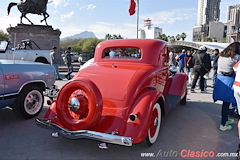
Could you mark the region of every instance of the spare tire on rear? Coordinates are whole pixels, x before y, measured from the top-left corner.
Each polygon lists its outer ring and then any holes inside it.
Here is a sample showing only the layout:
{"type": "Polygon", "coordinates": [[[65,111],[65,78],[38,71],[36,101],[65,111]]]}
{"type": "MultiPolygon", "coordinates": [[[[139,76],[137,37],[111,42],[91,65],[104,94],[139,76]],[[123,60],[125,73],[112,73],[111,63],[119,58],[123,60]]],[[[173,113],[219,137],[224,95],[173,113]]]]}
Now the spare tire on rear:
{"type": "Polygon", "coordinates": [[[79,78],[72,81],[71,81],[64,86],[63,87],[58,94],[56,106],[57,110],[57,114],[60,121],[64,127],[68,129],[73,131],[76,130],[88,129],[94,126],[100,120],[102,111],[102,104],[103,106],[102,98],[101,94],[97,86],[90,80],[86,78],[79,78]]]}

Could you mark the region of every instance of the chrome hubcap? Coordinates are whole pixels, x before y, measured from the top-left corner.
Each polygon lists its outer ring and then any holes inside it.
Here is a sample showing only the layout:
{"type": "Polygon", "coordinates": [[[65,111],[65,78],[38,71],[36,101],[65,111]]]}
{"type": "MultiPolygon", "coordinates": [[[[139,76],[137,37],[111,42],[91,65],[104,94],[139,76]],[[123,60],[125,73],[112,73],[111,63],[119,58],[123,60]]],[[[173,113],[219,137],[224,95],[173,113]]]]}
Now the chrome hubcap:
{"type": "Polygon", "coordinates": [[[72,98],[69,102],[69,106],[70,110],[74,112],[78,110],[79,110],[80,106],[80,103],[78,99],[76,98],[72,98]]]}

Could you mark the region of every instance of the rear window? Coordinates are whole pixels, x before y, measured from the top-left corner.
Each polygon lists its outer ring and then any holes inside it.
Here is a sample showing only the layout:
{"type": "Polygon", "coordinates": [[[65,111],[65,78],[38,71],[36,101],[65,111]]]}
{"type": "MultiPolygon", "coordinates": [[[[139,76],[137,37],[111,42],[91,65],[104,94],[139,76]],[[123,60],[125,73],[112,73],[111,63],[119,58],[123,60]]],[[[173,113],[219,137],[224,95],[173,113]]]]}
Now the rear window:
{"type": "Polygon", "coordinates": [[[103,58],[110,59],[141,59],[142,57],[141,50],[138,48],[107,48],[109,49],[105,49],[103,54],[103,58]]]}

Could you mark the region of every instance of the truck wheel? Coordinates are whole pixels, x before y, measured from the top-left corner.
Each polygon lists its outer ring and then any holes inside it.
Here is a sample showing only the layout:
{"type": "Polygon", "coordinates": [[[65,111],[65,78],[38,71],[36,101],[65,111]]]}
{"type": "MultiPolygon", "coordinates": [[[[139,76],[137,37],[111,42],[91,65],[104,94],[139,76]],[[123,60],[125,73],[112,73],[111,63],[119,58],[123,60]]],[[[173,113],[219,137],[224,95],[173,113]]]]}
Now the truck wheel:
{"type": "Polygon", "coordinates": [[[159,103],[156,103],[153,108],[152,113],[150,119],[150,123],[146,139],[145,140],[145,141],[147,145],[148,146],[149,146],[153,145],[156,141],[157,140],[160,129],[162,115],[161,114],[161,107],[159,103]]]}
{"type": "Polygon", "coordinates": [[[17,102],[15,106],[15,110],[21,115],[25,118],[28,119],[32,118],[39,114],[43,107],[44,100],[43,93],[42,89],[35,85],[31,85],[24,87],[20,93],[19,96],[16,101],[17,102]]]}
{"type": "Polygon", "coordinates": [[[69,129],[70,130],[75,130],[88,129],[97,124],[101,117],[102,111],[102,97],[100,92],[98,88],[93,82],[88,79],[84,78],[80,78],[73,81],[71,81],[63,87],[62,88],[58,94],[56,106],[58,118],[65,128],[69,129]]]}
{"type": "Polygon", "coordinates": [[[180,104],[182,105],[185,105],[187,101],[187,90],[184,96],[182,100],[181,98],[180,104]]]}

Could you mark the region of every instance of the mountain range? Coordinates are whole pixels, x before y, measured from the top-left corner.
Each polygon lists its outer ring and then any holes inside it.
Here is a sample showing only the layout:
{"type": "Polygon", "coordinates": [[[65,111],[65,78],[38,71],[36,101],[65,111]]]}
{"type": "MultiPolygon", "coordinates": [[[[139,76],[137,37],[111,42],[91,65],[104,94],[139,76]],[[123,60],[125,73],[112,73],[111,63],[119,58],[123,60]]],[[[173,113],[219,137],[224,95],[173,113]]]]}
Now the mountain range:
{"type": "Polygon", "coordinates": [[[93,32],[89,31],[83,31],[85,32],[81,32],[81,33],[66,37],[62,38],[61,39],[61,40],[74,39],[78,39],[93,38],[97,38],[93,32]]]}

